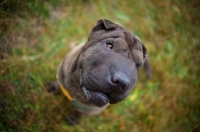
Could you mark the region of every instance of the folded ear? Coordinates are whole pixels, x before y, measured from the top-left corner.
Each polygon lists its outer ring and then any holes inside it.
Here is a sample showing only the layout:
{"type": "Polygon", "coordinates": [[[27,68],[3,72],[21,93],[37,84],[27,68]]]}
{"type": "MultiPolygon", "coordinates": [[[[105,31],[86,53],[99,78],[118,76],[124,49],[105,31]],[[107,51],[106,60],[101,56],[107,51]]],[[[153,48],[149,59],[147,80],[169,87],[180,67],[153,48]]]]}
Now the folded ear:
{"type": "Polygon", "coordinates": [[[144,59],[146,59],[147,55],[147,50],[143,43],[142,44],[143,56],[144,59]]]}
{"type": "Polygon", "coordinates": [[[146,74],[146,76],[149,80],[151,77],[152,70],[150,62],[148,58],[149,57],[145,58],[145,61],[143,67],[144,65],[144,70],[146,74]]]}
{"type": "Polygon", "coordinates": [[[146,76],[149,80],[151,78],[151,74],[152,70],[150,62],[147,55],[147,50],[144,45],[143,43],[142,46],[142,47],[144,59],[144,65],[143,63],[145,74],[146,72],[146,76]]]}
{"type": "Polygon", "coordinates": [[[109,20],[103,19],[99,19],[101,20],[98,20],[92,31],[102,30],[102,29],[106,30],[110,30],[118,28],[121,28],[121,26],[112,22],[109,20]]]}
{"type": "Polygon", "coordinates": [[[115,30],[123,30],[125,29],[121,26],[117,24],[112,22],[109,20],[103,19],[99,19],[101,20],[98,20],[96,24],[91,31],[88,38],[88,42],[90,40],[94,40],[92,39],[96,40],[101,38],[102,34],[106,34],[104,33],[115,30]]]}

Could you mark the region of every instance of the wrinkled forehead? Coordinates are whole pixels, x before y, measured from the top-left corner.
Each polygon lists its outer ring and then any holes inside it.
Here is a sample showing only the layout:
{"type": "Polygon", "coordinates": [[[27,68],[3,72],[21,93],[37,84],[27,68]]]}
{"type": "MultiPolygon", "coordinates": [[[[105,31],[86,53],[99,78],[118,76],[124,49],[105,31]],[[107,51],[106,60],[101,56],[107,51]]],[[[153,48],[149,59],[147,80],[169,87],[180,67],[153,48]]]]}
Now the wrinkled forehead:
{"type": "Polygon", "coordinates": [[[131,35],[131,32],[127,30],[123,29],[116,29],[114,30],[101,30],[93,32],[91,32],[88,38],[88,42],[89,41],[96,39],[104,39],[109,37],[116,38],[125,38],[125,36],[124,32],[129,32],[131,35]]]}
{"type": "Polygon", "coordinates": [[[88,38],[88,40],[84,47],[84,49],[86,49],[94,44],[99,42],[105,39],[110,38],[119,38],[125,40],[126,42],[129,46],[130,47],[134,47],[134,45],[138,42],[140,42],[140,40],[137,36],[133,35],[133,33],[129,30],[123,29],[120,29],[116,30],[100,30],[95,32],[91,32],[88,38]]]}

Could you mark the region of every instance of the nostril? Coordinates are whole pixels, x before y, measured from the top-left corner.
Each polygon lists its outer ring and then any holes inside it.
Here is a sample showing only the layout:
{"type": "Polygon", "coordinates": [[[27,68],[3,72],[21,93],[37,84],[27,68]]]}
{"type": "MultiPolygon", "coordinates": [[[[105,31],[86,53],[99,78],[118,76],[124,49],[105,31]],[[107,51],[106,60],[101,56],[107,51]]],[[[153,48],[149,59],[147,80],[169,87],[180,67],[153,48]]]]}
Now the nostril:
{"type": "Polygon", "coordinates": [[[126,90],[127,86],[122,86],[122,88],[121,86],[122,90],[126,90]]]}
{"type": "Polygon", "coordinates": [[[112,82],[114,82],[112,83],[117,85],[119,82],[115,77],[112,82]]]}
{"type": "Polygon", "coordinates": [[[115,73],[114,75],[113,73],[112,80],[111,79],[113,86],[116,86],[121,88],[121,90],[124,90],[129,86],[130,82],[126,75],[123,73],[115,73]]]}

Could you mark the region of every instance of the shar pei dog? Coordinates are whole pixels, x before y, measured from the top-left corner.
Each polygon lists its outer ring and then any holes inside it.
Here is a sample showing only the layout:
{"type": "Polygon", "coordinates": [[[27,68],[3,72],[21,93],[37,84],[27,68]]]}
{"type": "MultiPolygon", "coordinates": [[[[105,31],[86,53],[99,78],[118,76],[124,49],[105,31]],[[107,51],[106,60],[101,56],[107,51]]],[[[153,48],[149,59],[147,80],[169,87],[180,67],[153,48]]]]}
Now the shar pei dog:
{"type": "Polygon", "coordinates": [[[57,82],[51,82],[48,88],[48,92],[57,92],[60,90],[73,103],[76,108],[76,111],[66,116],[67,122],[72,125],[78,124],[81,115],[96,115],[100,113],[110,104],[115,104],[125,99],[130,93],[133,89],[137,79],[138,72],[141,66],[145,65],[145,70],[149,78],[150,74],[150,66],[148,60],[146,59],[147,55],[147,50],[139,38],[130,31],[126,29],[120,25],[104,19],[100,19],[93,28],[90,33],[87,42],[83,45],[79,45],[72,50],[61,62],[58,68],[57,73],[57,82]]]}

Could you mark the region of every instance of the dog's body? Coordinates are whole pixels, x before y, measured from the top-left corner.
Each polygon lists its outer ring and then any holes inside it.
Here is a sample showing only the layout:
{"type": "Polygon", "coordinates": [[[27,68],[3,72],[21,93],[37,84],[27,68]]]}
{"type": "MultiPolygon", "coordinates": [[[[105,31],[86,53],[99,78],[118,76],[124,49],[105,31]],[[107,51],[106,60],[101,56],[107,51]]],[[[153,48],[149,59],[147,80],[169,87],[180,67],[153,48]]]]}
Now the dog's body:
{"type": "MultiPolygon", "coordinates": [[[[123,100],[129,95],[133,88],[136,82],[137,78],[137,74],[140,67],[144,64],[147,52],[146,49],[137,36],[133,35],[129,30],[127,30],[123,27],[108,20],[104,20],[100,19],[97,23],[95,27],[93,28],[85,45],[80,45],[74,48],[63,60],[60,64],[57,72],[58,78],[58,84],[64,87],[68,92],[72,98],[80,107],[76,108],[80,112],[89,115],[93,115],[98,114],[104,110],[109,104],[114,104],[123,100]]],[[[150,69],[147,65],[147,72],[148,74],[150,69]]]]}

